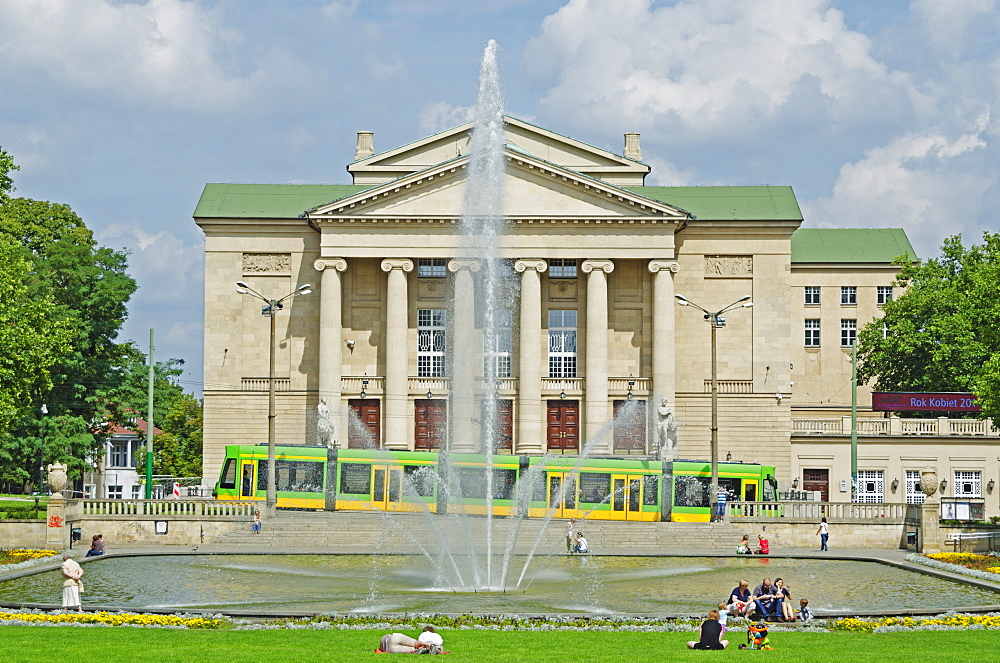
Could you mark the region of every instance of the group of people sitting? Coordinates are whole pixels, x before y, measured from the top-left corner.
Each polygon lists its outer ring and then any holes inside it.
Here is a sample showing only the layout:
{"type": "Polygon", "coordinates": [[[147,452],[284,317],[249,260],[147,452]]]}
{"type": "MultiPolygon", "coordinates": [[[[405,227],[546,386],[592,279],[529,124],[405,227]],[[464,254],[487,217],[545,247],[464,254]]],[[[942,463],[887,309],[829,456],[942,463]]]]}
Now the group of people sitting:
{"type": "Polygon", "coordinates": [[[758,544],[756,550],[751,549],[748,535],[743,536],[737,548],[737,554],[744,554],[749,555],[754,554],[765,555],[769,555],[769,540],[761,534],[758,537],[758,544]]]}
{"type": "Polygon", "coordinates": [[[733,590],[728,600],[719,606],[730,616],[752,618],[755,612],[760,620],[791,622],[800,619],[805,622],[812,618],[807,599],[801,599],[798,618],[794,613],[791,603],[792,596],[790,587],[785,585],[782,578],[778,578],[772,583],[771,578],[766,578],[750,593],[747,580],[741,580],[738,587],[733,590]]]}

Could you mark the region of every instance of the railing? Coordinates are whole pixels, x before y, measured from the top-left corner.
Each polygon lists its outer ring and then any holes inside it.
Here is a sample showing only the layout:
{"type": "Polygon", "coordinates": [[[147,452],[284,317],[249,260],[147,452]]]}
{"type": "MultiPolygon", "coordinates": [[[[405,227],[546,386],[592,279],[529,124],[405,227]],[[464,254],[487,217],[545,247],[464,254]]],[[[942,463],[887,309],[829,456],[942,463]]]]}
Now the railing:
{"type": "Polygon", "coordinates": [[[189,517],[194,516],[211,517],[228,516],[226,517],[252,516],[255,508],[259,508],[259,504],[250,503],[195,500],[177,500],[173,499],[157,500],[105,500],[85,499],[79,501],[80,508],[77,512],[84,515],[128,516],[132,517],[151,516],[161,517],[166,516],[178,516],[189,517]]]}
{"type": "MultiPolygon", "coordinates": [[[[859,434],[869,436],[903,436],[912,435],[961,436],[999,436],[1000,432],[994,431],[992,420],[952,419],[941,417],[933,419],[905,419],[897,417],[888,418],[858,418],[857,429],[859,434]]],[[[792,419],[792,434],[809,435],[849,435],[851,431],[851,416],[846,416],[835,419],[792,419]]]]}
{"type": "MultiPolygon", "coordinates": [[[[753,384],[752,380],[717,380],[717,389],[719,394],[753,394],[753,384]]],[[[712,380],[704,380],[704,393],[711,393],[712,380]]]]}
{"type": "Polygon", "coordinates": [[[443,397],[449,393],[450,379],[443,377],[409,377],[408,384],[409,393],[419,395],[424,395],[429,391],[433,396],[443,397]]]}
{"type": "Polygon", "coordinates": [[[384,392],[384,377],[346,376],[341,378],[341,393],[348,396],[358,394],[363,391],[369,394],[380,394],[384,392]]]}
{"type": "MultiPolygon", "coordinates": [[[[261,378],[257,377],[243,377],[241,380],[241,387],[243,391],[269,391],[270,378],[266,377],[261,378]]],[[[291,382],[290,378],[275,378],[275,391],[291,391],[291,382]]]]}
{"type": "Polygon", "coordinates": [[[650,381],[648,378],[639,378],[627,377],[623,378],[617,377],[608,378],[608,389],[610,394],[625,394],[630,391],[638,395],[644,395],[649,393],[650,381]]]}
{"type": "Polygon", "coordinates": [[[485,393],[489,390],[505,395],[511,395],[516,394],[518,387],[518,378],[507,377],[505,378],[496,378],[491,381],[489,381],[484,378],[477,378],[476,383],[476,388],[479,393],[485,393]]]}
{"type": "Polygon", "coordinates": [[[733,519],[777,519],[781,518],[817,520],[823,516],[831,520],[870,520],[897,523],[902,523],[909,505],[901,503],[880,503],[874,504],[858,503],[816,502],[731,502],[726,504],[729,517],[733,519]]]}
{"type": "Polygon", "coordinates": [[[567,392],[582,393],[584,384],[584,378],[542,378],[542,392],[567,392]]]}

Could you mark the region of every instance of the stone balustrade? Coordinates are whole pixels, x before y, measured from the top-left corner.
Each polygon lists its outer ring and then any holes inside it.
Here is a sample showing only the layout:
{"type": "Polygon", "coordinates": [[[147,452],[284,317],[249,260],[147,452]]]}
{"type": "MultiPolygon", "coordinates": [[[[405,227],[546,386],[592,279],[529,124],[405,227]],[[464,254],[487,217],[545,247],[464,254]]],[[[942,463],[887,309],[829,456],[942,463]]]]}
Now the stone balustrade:
{"type": "Polygon", "coordinates": [[[145,516],[154,517],[205,517],[209,518],[230,517],[244,518],[252,515],[255,508],[259,508],[259,503],[206,500],[177,500],[173,499],[155,500],[87,499],[67,501],[67,516],[75,516],[127,516],[132,518],[145,516]]]}
{"type": "Polygon", "coordinates": [[[906,514],[908,505],[903,503],[875,503],[821,502],[727,502],[727,513],[731,522],[764,522],[783,519],[817,521],[825,516],[829,522],[848,522],[866,521],[890,524],[903,524],[906,514]]]}
{"type": "MultiPolygon", "coordinates": [[[[928,435],[939,436],[1000,436],[1000,431],[994,429],[992,419],[951,419],[944,417],[932,419],[905,419],[897,417],[890,417],[886,419],[859,418],[857,422],[858,435],[877,436],[928,435]]],[[[845,416],[837,419],[792,419],[792,435],[851,435],[851,416],[845,416]]]]}

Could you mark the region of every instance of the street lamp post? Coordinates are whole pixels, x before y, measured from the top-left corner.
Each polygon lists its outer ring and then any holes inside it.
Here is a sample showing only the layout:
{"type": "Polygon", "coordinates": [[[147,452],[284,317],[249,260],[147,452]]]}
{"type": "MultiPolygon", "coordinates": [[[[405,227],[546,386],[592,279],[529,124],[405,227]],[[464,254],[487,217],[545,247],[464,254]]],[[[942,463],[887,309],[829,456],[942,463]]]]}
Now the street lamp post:
{"type": "Polygon", "coordinates": [[[237,281],[237,292],[241,294],[248,294],[257,298],[266,303],[262,308],[262,314],[270,317],[269,364],[269,395],[268,418],[268,467],[266,501],[265,509],[268,516],[273,517],[276,512],[276,479],[275,456],[275,312],[283,308],[283,302],[297,295],[303,295],[311,293],[311,284],[305,284],[280,299],[268,299],[242,281],[237,281]]]}
{"type": "MultiPolygon", "coordinates": [[[[753,303],[749,301],[751,296],[747,295],[718,311],[711,312],[690,301],[680,294],[674,294],[680,306],[691,306],[703,312],[705,320],[710,323],[711,331],[711,426],[710,430],[711,482],[711,492],[719,490],[718,469],[718,395],[717,372],[717,330],[725,325],[725,319],[722,314],[734,309],[752,307],[753,303]]],[[[715,506],[712,504],[712,513],[715,514],[715,506]]],[[[712,520],[717,519],[714,514],[712,520]]]]}

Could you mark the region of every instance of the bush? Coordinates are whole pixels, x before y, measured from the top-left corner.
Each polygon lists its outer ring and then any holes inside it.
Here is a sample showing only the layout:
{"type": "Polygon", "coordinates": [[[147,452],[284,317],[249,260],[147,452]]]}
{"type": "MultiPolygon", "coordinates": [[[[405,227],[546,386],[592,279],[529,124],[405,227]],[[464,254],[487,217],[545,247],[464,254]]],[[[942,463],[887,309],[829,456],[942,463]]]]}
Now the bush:
{"type": "Polygon", "coordinates": [[[35,504],[6,504],[0,503],[0,519],[45,519],[45,510],[43,506],[39,506],[36,511],[35,504]]]}

